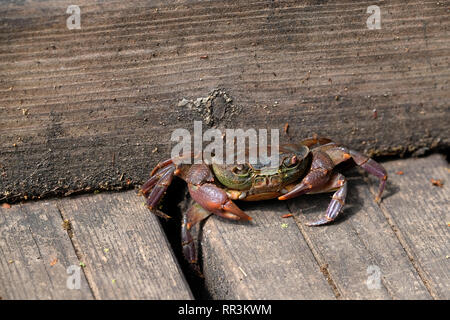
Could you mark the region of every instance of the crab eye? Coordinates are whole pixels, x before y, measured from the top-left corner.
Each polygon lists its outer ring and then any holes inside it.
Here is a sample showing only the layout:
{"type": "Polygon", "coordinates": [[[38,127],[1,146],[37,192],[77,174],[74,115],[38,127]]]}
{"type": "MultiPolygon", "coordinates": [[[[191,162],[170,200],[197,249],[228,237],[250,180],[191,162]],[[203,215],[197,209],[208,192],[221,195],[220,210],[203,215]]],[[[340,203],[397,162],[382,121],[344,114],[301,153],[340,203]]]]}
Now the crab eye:
{"type": "Polygon", "coordinates": [[[283,165],[288,168],[291,168],[295,166],[299,163],[299,160],[296,155],[291,156],[293,157],[288,157],[283,161],[283,165]]]}
{"type": "Polygon", "coordinates": [[[249,166],[248,166],[244,164],[240,164],[234,167],[233,167],[231,171],[235,174],[238,175],[246,175],[249,171],[250,170],[249,166]]]}

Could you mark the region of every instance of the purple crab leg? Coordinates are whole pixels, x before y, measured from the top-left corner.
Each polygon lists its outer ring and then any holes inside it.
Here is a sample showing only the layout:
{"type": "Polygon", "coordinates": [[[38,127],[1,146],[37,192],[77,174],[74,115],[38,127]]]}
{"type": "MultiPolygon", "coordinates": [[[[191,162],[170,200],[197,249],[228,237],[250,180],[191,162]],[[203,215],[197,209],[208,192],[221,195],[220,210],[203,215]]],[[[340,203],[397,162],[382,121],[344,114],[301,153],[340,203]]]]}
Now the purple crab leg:
{"type": "Polygon", "coordinates": [[[388,177],[385,168],[381,165],[369,157],[356,151],[348,150],[348,152],[357,165],[363,168],[364,170],[380,179],[380,183],[378,193],[375,199],[376,202],[379,202],[381,200],[381,196],[385,187],[386,181],[388,177]]]}
{"type": "MultiPolygon", "coordinates": [[[[330,187],[330,191],[337,186],[339,186],[337,191],[333,195],[332,199],[327,209],[325,216],[314,222],[305,223],[309,226],[317,226],[325,224],[334,221],[341,212],[345,203],[347,192],[347,182],[345,178],[342,174],[336,174],[333,179],[333,183],[330,187]]],[[[324,190],[320,192],[325,192],[329,190],[324,190]]]]}
{"type": "Polygon", "coordinates": [[[197,274],[202,275],[200,268],[198,264],[198,254],[195,245],[194,240],[191,234],[190,229],[198,223],[211,215],[211,213],[207,211],[198,204],[194,203],[187,211],[183,212],[181,234],[182,248],[185,259],[189,262],[191,266],[197,274]]]}
{"type": "Polygon", "coordinates": [[[314,191],[320,188],[324,185],[329,181],[330,175],[334,166],[333,162],[327,154],[323,152],[318,151],[313,153],[313,158],[310,172],[303,178],[301,182],[297,185],[290,191],[282,196],[278,197],[279,200],[285,200],[293,198],[301,195],[307,193],[314,191]]]}
{"type": "Polygon", "coordinates": [[[334,164],[336,165],[349,159],[353,159],[354,163],[364,169],[364,170],[380,179],[380,183],[378,193],[375,199],[375,201],[379,202],[382,194],[385,187],[386,181],[388,177],[386,171],[383,166],[375,161],[369,157],[361,153],[338,145],[334,143],[330,143],[321,147],[319,147],[321,151],[327,153],[329,157],[333,160],[334,164]]]}
{"type": "Polygon", "coordinates": [[[153,187],[166,172],[170,170],[171,167],[165,167],[158,170],[155,174],[151,176],[149,180],[143,185],[142,186],[140,190],[140,194],[147,196],[150,191],[151,191],[153,187]]]}
{"type": "Polygon", "coordinates": [[[176,168],[173,165],[168,171],[163,174],[154,187],[147,199],[147,207],[153,212],[158,215],[163,214],[163,217],[167,218],[168,216],[164,214],[156,208],[157,205],[166,191],[168,187],[172,181],[174,174],[173,174],[176,168]]]}
{"type": "Polygon", "coordinates": [[[158,170],[167,166],[174,163],[172,159],[167,159],[167,160],[160,162],[154,167],[150,175],[153,176],[158,170]]]}

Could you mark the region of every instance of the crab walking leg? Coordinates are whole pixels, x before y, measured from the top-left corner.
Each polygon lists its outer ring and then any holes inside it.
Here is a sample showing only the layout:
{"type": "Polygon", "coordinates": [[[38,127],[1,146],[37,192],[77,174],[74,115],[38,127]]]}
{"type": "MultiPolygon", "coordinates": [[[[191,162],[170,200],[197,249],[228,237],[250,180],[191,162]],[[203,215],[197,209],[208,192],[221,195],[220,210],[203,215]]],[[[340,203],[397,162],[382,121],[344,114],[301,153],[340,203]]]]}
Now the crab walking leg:
{"type": "Polygon", "coordinates": [[[154,213],[165,218],[168,218],[168,216],[157,209],[156,207],[172,181],[174,175],[175,167],[174,166],[164,173],[153,188],[150,194],[147,199],[147,207],[154,213]]]}
{"type": "Polygon", "coordinates": [[[332,140],[324,137],[318,137],[317,135],[313,135],[313,137],[307,138],[301,141],[300,143],[308,147],[311,147],[317,144],[324,145],[328,143],[332,142],[332,140]]]}
{"type": "Polygon", "coordinates": [[[378,193],[375,199],[375,201],[379,202],[385,186],[387,178],[387,173],[383,166],[375,161],[369,157],[359,152],[339,146],[336,146],[329,148],[325,146],[321,149],[327,153],[336,165],[351,158],[352,158],[355,163],[369,173],[375,176],[380,179],[380,183],[378,193]]]}
{"type": "Polygon", "coordinates": [[[158,170],[167,166],[174,163],[172,159],[168,159],[166,160],[162,161],[157,164],[153,169],[150,175],[151,176],[153,176],[158,170]]]}
{"type": "Polygon", "coordinates": [[[145,196],[146,197],[153,187],[161,178],[165,173],[171,169],[171,167],[165,167],[160,169],[153,175],[152,175],[148,181],[142,185],[139,191],[140,194],[145,196]]]}
{"type": "Polygon", "coordinates": [[[285,200],[293,198],[310,192],[320,188],[324,185],[329,181],[330,175],[334,166],[333,162],[329,156],[325,152],[318,151],[313,153],[313,158],[310,172],[304,177],[300,183],[287,193],[277,198],[280,200],[285,200]]]}
{"type": "Polygon", "coordinates": [[[251,220],[251,218],[247,215],[232,202],[224,190],[211,183],[203,183],[205,184],[197,185],[189,184],[188,187],[190,194],[194,200],[206,210],[215,214],[221,217],[233,220],[251,220]]]}
{"type": "Polygon", "coordinates": [[[356,151],[348,150],[348,151],[355,163],[369,173],[379,178],[380,180],[379,188],[377,196],[375,198],[375,202],[380,202],[383,191],[385,187],[386,181],[388,177],[385,168],[380,164],[375,161],[369,157],[356,151]]]}
{"type": "Polygon", "coordinates": [[[194,240],[191,234],[190,229],[198,223],[211,215],[211,213],[207,211],[198,204],[194,203],[187,211],[183,212],[181,233],[181,237],[183,254],[185,258],[190,264],[193,269],[199,274],[202,274],[198,265],[198,254],[195,245],[194,240]]]}
{"type": "Polygon", "coordinates": [[[314,222],[305,223],[309,226],[317,226],[325,224],[334,221],[341,212],[345,203],[347,192],[347,181],[343,175],[338,173],[333,175],[329,183],[322,189],[320,189],[310,193],[320,193],[333,191],[337,189],[337,190],[333,195],[332,199],[327,209],[325,216],[314,222]]]}

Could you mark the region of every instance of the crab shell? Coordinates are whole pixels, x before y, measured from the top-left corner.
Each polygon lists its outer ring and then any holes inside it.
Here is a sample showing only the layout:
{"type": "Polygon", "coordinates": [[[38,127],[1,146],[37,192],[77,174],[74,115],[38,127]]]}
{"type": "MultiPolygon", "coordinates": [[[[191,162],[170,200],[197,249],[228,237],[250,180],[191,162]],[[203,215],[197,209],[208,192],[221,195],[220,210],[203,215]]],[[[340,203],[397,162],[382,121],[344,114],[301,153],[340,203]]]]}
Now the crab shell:
{"type": "Polygon", "coordinates": [[[274,166],[269,162],[262,163],[259,158],[256,163],[250,163],[247,156],[247,162],[240,164],[234,164],[230,165],[224,164],[212,163],[211,167],[214,174],[217,179],[222,185],[231,199],[237,199],[247,201],[255,201],[275,198],[287,192],[287,187],[304,176],[311,164],[312,159],[310,150],[307,146],[291,144],[279,146],[279,152],[278,163],[274,166]]]}

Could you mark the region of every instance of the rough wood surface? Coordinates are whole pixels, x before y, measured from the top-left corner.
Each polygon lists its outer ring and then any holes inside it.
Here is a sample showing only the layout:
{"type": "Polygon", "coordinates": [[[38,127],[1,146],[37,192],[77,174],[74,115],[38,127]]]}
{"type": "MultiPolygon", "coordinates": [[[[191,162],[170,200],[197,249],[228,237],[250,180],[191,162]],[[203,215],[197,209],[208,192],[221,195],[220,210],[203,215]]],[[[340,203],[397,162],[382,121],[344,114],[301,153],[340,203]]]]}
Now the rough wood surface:
{"type": "Polygon", "coordinates": [[[134,191],[122,193],[101,194],[94,196],[80,196],[69,201],[61,200],[58,204],[63,216],[71,222],[74,235],[72,239],[80,257],[86,266],[84,270],[96,299],[192,299],[192,294],[178,265],[157,218],[148,211],[134,191]]]}
{"type": "Polygon", "coordinates": [[[81,10],[81,30],[69,30],[66,26],[67,8],[73,1],[5,1],[0,9],[0,201],[92,190],[125,188],[143,182],[151,166],[170,155],[170,135],[175,128],[192,129],[194,119],[203,120],[205,128],[211,126],[235,128],[282,128],[288,121],[290,136],[301,138],[315,132],[331,137],[355,149],[375,154],[398,154],[426,148],[449,147],[449,124],[447,120],[449,95],[448,57],[450,52],[448,6],[444,1],[393,1],[376,3],[381,7],[381,30],[369,30],[366,24],[368,8],[374,1],[342,2],[308,1],[132,1],[76,1],[81,10]],[[230,104],[213,98],[212,107],[200,106],[198,110],[176,105],[184,98],[191,100],[206,96],[216,88],[222,88],[233,100],[230,104]]]}
{"type": "Polygon", "coordinates": [[[0,208],[0,298],[7,299],[192,299],[192,294],[178,265],[157,218],[150,214],[142,204],[142,200],[132,190],[131,192],[83,196],[67,199],[14,205],[10,208],[0,208]],[[69,290],[66,284],[69,276],[66,271],[70,265],[81,268],[81,290],[69,290]],[[63,227],[63,222],[66,218],[71,223],[66,225],[67,232],[63,227]]]}
{"type": "Polygon", "coordinates": [[[335,294],[323,275],[317,262],[300,231],[292,220],[286,220],[279,217],[284,213],[288,212],[286,205],[282,203],[270,202],[263,202],[241,207],[247,208],[246,212],[255,219],[250,223],[235,223],[214,218],[208,219],[203,228],[202,250],[204,270],[207,288],[214,299],[335,299],[335,294]]]}
{"type": "Polygon", "coordinates": [[[446,300],[450,299],[450,256],[448,250],[450,242],[449,230],[450,224],[450,168],[444,157],[440,155],[434,155],[426,158],[405,161],[399,160],[389,162],[390,184],[395,191],[382,202],[381,208],[422,279],[429,289],[434,298],[446,300]],[[442,187],[432,185],[431,179],[439,180],[443,183],[442,187]],[[402,175],[396,174],[403,171],[402,175]]]}
{"type": "Polygon", "coordinates": [[[207,286],[214,298],[236,299],[243,297],[256,299],[279,298],[330,298],[330,292],[339,299],[448,299],[450,270],[447,250],[449,239],[445,216],[449,204],[448,186],[441,188],[430,185],[430,177],[440,178],[447,182],[448,174],[447,164],[439,154],[422,159],[413,159],[384,162],[390,177],[381,208],[375,203],[369,180],[355,169],[347,173],[349,180],[348,199],[342,217],[334,224],[314,228],[305,226],[304,222],[316,218],[325,211],[330,200],[330,195],[324,194],[303,196],[286,202],[273,201],[238,204],[256,220],[252,224],[234,223],[210,216],[203,228],[202,243],[203,260],[207,286]],[[293,218],[280,218],[288,212],[292,212],[293,218]],[[398,170],[404,170],[404,175],[395,175],[398,170]],[[324,280],[328,282],[328,288],[323,288],[324,280]]]}
{"type": "Polygon", "coordinates": [[[289,203],[289,207],[295,215],[299,227],[308,239],[319,260],[326,266],[330,277],[343,299],[431,299],[430,295],[394,234],[381,211],[375,202],[374,197],[370,192],[367,184],[359,176],[353,179],[349,179],[349,187],[346,207],[343,213],[343,219],[332,225],[316,228],[304,227],[304,222],[316,218],[326,210],[332,194],[328,195],[314,195],[301,197],[289,203]],[[368,286],[367,282],[378,274],[381,278],[380,285],[368,286]]]}
{"type": "Polygon", "coordinates": [[[67,285],[68,278],[74,274],[74,270],[67,270],[72,266],[79,269],[79,262],[67,232],[63,229],[61,216],[54,202],[39,202],[22,205],[15,205],[10,208],[0,208],[0,298],[6,299],[92,299],[93,297],[83,272],[79,271],[80,289],[71,289],[67,285]]]}

